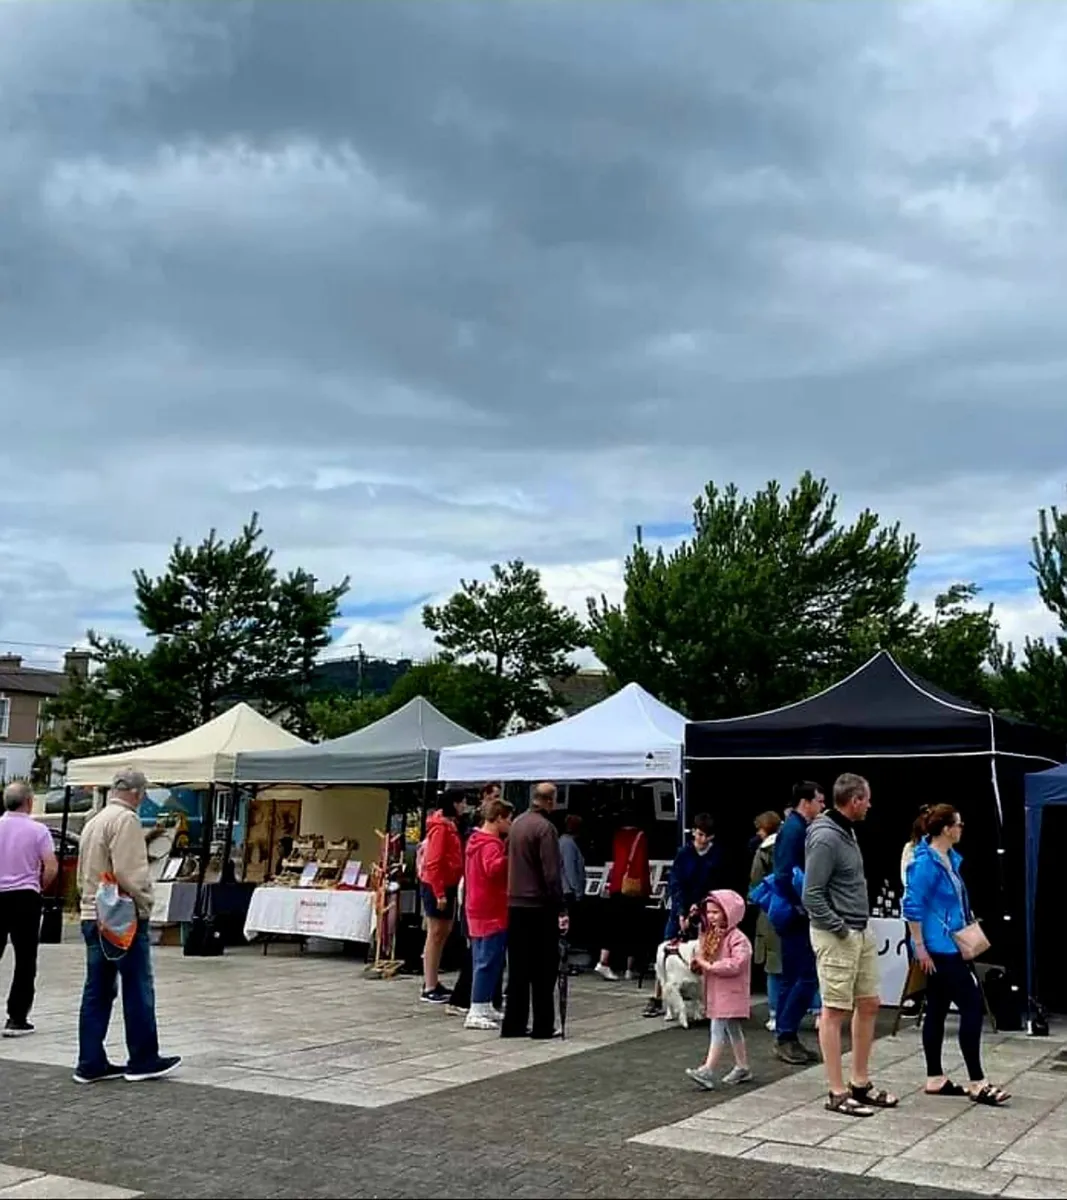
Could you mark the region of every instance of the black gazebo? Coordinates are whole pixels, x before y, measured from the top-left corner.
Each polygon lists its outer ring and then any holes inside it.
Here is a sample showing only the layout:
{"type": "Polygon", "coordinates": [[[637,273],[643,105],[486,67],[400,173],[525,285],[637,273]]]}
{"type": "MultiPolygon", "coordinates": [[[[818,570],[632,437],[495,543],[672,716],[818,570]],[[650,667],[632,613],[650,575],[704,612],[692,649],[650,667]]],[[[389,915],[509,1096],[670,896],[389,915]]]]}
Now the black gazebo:
{"type": "Polygon", "coordinates": [[[772,711],[739,718],[689,723],[685,731],[686,816],[705,809],[714,813],[720,838],[746,871],[745,855],[737,853],[751,835],[753,818],[761,811],[788,806],[792,784],[806,778],[822,784],[828,797],[836,775],[848,771],[864,775],[871,783],[873,804],[861,835],[872,901],[887,883],[899,892],[900,858],[920,805],[945,801],[957,805],[967,825],[961,849],[973,904],[994,943],[993,957],[1018,970],[1023,962],[1025,894],[1024,775],[1061,761],[1061,748],[1053,737],[1030,725],[976,707],[915,676],[882,651],[841,682],[805,700],[772,711]]]}

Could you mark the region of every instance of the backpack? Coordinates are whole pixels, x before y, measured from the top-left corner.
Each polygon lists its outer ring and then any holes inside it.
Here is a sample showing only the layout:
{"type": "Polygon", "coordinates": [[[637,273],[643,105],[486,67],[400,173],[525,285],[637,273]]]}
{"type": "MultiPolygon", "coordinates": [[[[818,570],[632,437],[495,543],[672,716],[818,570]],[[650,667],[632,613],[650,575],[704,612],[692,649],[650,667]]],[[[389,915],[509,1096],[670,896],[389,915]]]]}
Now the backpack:
{"type": "Polygon", "coordinates": [[[128,951],[134,940],[138,927],[138,918],[136,908],[132,899],[120,891],[115,875],[105,872],[100,877],[95,897],[96,924],[102,950],[107,958],[120,958],[128,951]]]}

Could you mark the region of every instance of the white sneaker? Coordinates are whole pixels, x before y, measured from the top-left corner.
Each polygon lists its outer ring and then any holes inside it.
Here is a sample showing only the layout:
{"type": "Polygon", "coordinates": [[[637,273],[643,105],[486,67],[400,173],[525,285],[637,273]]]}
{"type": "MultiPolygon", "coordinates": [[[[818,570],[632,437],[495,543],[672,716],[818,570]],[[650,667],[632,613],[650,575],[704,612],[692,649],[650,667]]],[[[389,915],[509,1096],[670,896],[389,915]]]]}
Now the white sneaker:
{"type": "Polygon", "coordinates": [[[602,963],[598,963],[593,972],[597,974],[602,978],[613,983],[619,981],[619,976],[607,965],[602,963]]]}
{"type": "Polygon", "coordinates": [[[765,1022],[765,1027],[768,1032],[775,1033],[776,1031],[776,1018],[772,1016],[765,1022]]]}
{"type": "Polygon", "coordinates": [[[476,1013],[469,1011],[464,1023],[464,1028],[469,1030],[490,1031],[495,1031],[499,1029],[499,1025],[493,1018],[480,1013],[476,1013]]]}
{"type": "Polygon", "coordinates": [[[490,1007],[489,1014],[492,1020],[498,1025],[502,1024],[504,1017],[503,1011],[494,1007],[490,1007]]]}
{"type": "Polygon", "coordinates": [[[631,982],[637,979],[637,975],[633,970],[627,969],[623,977],[625,981],[631,982]]]}
{"type": "Polygon", "coordinates": [[[753,1077],[752,1071],[748,1068],[735,1065],[722,1079],[723,1086],[735,1086],[750,1082],[752,1081],[753,1077]]]}

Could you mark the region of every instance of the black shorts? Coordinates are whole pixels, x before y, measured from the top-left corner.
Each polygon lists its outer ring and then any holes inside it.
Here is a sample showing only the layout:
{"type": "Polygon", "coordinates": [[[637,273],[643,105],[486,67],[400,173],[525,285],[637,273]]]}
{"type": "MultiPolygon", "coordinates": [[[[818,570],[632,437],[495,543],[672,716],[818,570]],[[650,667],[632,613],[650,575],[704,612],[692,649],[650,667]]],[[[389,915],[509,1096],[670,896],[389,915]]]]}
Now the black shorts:
{"type": "Polygon", "coordinates": [[[420,899],[424,916],[429,919],[450,920],[455,920],[458,887],[453,887],[446,889],[444,903],[439,905],[431,887],[424,882],[420,882],[419,889],[420,899]]]}

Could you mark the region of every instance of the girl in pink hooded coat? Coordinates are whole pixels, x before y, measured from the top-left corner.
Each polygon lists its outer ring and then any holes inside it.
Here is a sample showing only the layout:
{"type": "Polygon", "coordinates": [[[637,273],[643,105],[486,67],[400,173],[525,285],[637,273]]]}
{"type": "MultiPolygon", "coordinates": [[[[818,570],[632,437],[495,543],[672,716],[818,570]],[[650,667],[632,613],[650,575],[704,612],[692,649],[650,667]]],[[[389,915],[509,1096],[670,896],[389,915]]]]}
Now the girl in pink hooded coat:
{"type": "Polygon", "coordinates": [[[721,1080],[724,1085],[734,1085],[749,1082],[752,1078],[742,1024],[750,1016],[752,945],[738,927],[745,913],[745,902],[739,894],[730,890],[719,890],[711,893],[703,903],[700,941],[692,963],[693,970],[703,973],[706,1011],[711,1023],[709,1047],[705,1061],[700,1067],[687,1069],[686,1075],[706,1090],[714,1089],[714,1074],[729,1043],[735,1064],[721,1080]]]}

